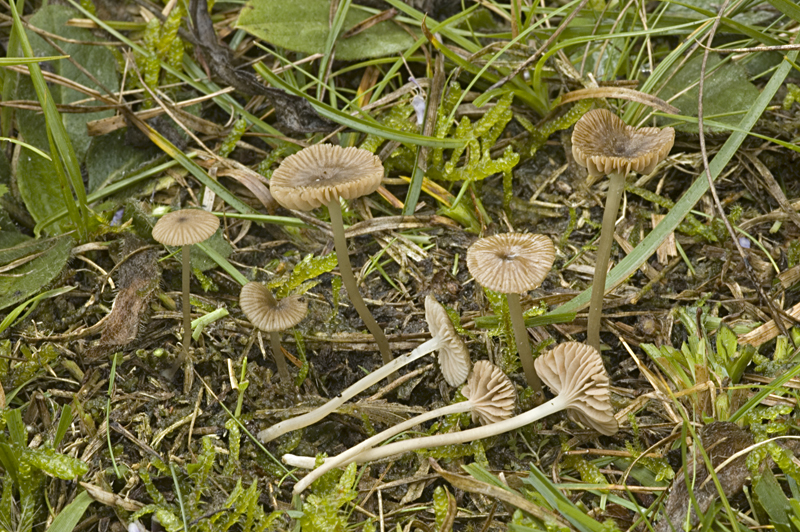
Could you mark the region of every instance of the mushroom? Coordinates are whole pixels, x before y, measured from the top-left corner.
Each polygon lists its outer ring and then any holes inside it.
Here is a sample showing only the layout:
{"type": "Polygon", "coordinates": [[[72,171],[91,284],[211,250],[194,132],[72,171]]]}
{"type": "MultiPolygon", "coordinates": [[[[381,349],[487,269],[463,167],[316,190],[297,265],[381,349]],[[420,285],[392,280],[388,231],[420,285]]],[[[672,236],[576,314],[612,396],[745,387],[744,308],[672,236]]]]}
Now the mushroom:
{"type": "Polygon", "coordinates": [[[547,236],[518,233],[506,233],[480,239],[470,246],[467,252],[467,267],[478,284],[496,292],[506,294],[515,339],[520,359],[528,384],[535,391],[537,401],[543,398],[541,384],[534,368],[533,359],[520,301],[519,294],[534,289],[541,284],[552,267],[555,257],[555,250],[552,241],[547,236]]]}
{"type": "Polygon", "coordinates": [[[295,326],[304,318],[307,312],[307,304],[298,296],[289,296],[277,301],[269,289],[258,282],[248,282],[240,291],[240,307],[251,323],[258,329],[270,333],[270,340],[274,358],[280,375],[285,382],[289,381],[290,377],[285,358],[282,351],[279,333],[295,326]]]}
{"type": "MultiPolygon", "coordinates": [[[[400,441],[381,447],[373,448],[359,454],[354,460],[360,463],[379,460],[415,450],[461,444],[502,434],[522,427],[565,409],[582,422],[604,435],[611,435],[617,432],[618,426],[609,399],[609,381],[599,354],[594,348],[577,342],[568,342],[558,346],[535,361],[536,368],[544,381],[555,392],[560,392],[555,398],[520,415],[468,430],[400,441]]],[[[314,458],[289,455],[284,455],[282,459],[288,466],[309,468],[314,467],[314,458]]]]}
{"type": "Polygon", "coordinates": [[[367,308],[360,294],[349,258],[344,226],[339,198],[354,199],[374,192],[380,185],[384,170],[380,158],[366,150],[353,147],[343,148],[329,144],[317,144],[285,158],[270,180],[270,190],[275,200],[285,208],[306,211],[326,205],[330,215],[336,253],[342,280],[352,304],[377,342],[384,364],[388,364],[393,358],[386,336],[367,308]]]}
{"type": "Polygon", "coordinates": [[[325,460],[324,464],[314,470],[296,484],[293,490],[295,494],[301,493],[317,479],[333,468],[346,466],[360,454],[404,431],[408,430],[429,420],[446,415],[470,412],[474,422],[485,424],[495,423],[511,416],[516,398],[516,393],[513,385],[500,368],[489,362],[483,360],[476,363],[467,383],[461,391],[467,400],[430,411],[405,421],[367,439],[359,444],[336,456],[325,460]]]}
{"type": "Polygon", "coordinates": [[[672,127],[661,129],[649,127],[637,128],[626,125],[619,117],[604,109],[595,109],[585,114],[575,125],[572,137],[572,154],[578,164],[587,168],[590,175],[596,177],[608,175],[610,179],[597,254],[587,329],[587,343],[596,349],[600,350],[600,323],[608,263],[612,246],[615,223],[627,173],[633,171],[643,174],[650,174],[667,155],[673,146],[675,133],[672,127]]]}
{"type": "Polygon", "coordinates": [[[182,278],[183,336],[183,351],[176,368],[188,358],[189,348],[191,340],[190,287],[190,274],[191,262],[190,255],[191,245],[205,241],[215,233],[220,224],[219,219],[209,212],[199,209],[183,209],[168,213],[159,219],[152,230],[152,237],[158,242],[168,246],[182,246],[182,278]]]}
{"type": "Polygon", "coordinates": [[[469,354],[466,346],[455,330],[445,310],[432,295],[428,295],[425,301],[426,317],[432,337],[409,353],[395,359],[353,384],[336,397],[320,407],[308,413],[278,423],[260,432],[257,438],[266,443],[288,432],[308,426],[321,420],[338,408],[348,400],[410,363],[434,351],[439,350],[439,358],[445,379],[451,386],[457,386],[464,382],[469,374],[470,364],[469,354]]]}

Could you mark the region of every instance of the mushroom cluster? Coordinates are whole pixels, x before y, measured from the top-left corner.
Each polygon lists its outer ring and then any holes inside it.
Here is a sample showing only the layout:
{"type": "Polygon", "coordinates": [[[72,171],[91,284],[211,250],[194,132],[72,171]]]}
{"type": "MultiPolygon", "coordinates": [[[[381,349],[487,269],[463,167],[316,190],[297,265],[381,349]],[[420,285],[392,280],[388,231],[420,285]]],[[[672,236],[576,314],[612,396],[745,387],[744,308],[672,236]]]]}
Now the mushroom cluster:
{"type": "Polygon", "coordinates": [[[347,401],[407,365],[434,351],[439,351],[439,360],[445,380],[452,386],[457,386],[463,383],[469,373],[470,365],[469,353],[463,341],[455,330],[444,308],[434,297],[429,295],[425,300],[426,318],[432,338],[419,346],[411,352],[395,359],[353,384],[337,396],[313,411],[278,423],[260,432],[257,438],[266,443],[286,433],[306,427],[320,421],[333,412],[347,401]]]}
{"type": "MultiPolygon", "coordinates": [[[[612,435],[618,431],[618,425],[610,402],[608,377],[599,353],[592,347],[576,342],[568,342],[557,346],[534,362],[539,375],[557,396],[551,400],[520,415],[509,417],[514,399],[513,390],[509,390],[510,383],[500,370],[488,363],[478,363],[463,393],[469,399],[462,408],[469,408],[474,420],[481,421],[482,426],[462,431],[404,440],[377,447],[378,443],[433,416],[460,411],[460,403],[422,415],[372,438],[339,456],[327,459],[320,467],[295,486],[295,493],[300,493],[323,472],[337,466],[344,466],[351,461],[363,463],[382,459],[412,451],[465,443],[502,434],[517,429],[564,410],[574,419],[604,435],[612,435]]],[[[315,457],[303,457],[287,454],[281,458],[288,466],[314,468],[315,457]]]]}

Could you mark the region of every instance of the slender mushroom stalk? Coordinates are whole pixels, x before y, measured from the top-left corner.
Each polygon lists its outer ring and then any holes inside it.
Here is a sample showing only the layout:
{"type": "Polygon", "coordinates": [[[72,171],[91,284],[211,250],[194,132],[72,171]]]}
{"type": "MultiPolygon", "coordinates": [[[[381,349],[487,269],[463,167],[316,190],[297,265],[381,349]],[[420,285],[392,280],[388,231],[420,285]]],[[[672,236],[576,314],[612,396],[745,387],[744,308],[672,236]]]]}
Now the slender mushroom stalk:
{"type": "MultiPolygon", "coordinates": [[[[536,368],[540,376],[553,391],[559,394],[555,398],[520,415],[480,427],[458,432],[405,440],[362,452],[354,460],[359,463],[379,460],[411,451],[465,443],[505,433],[522,427],[565,409],[582,423],[605,435],[617,433],[618,427],[609,398],[609,380],[598,352],[585,344],[570,342],[558,346],[535,361],[536,368]]],[[[310,463],[313,468],[313,457],[300,457],[292,455],[283,455],[284,463],[296,467],[306,467],[310,463]]]]}
{"type": "Polygon", "coordinates": [[[205,241],[213,235],[219,226],[219,219],[209,212],[198,209],[185,209],[171,212],[160,218],[153,228],[152,235],[155,240],[168,246],[182,246],[182,276],[183,350],[175,366],[170,372],[171,374],[188,359],[191,340],[190,278],[191,261],[190,256],[191,245],[205,241]]]}
{"type": "Polygon", "coordinates": [[[286,361],[282,351],[280,336],[280,332],[295,326],[304,318],[307,312],[307,305],[297,296],[289,296],[277,301],[269,289],[258,282],[249,282],[242,289],[240,293],[240,306],[250,322],[258,329],[269,333],[272,352],[282,380],[287,383],[291,380],[286,361]]]}
{"type": "Polygon", "coordinates": [[[405,421],[371,437],[341,454],[326,460],[322,465],[309,474],[296,484],[293,490],[295,494],[299,494],[324,474],[334,468],[347,466],[355,457],[398,434],[437,417],[453,414],[471,412],[473,421],[479,421],[484,424],[494,423],[511,416],[517,396],[513,384],[498,367],[487,361],[479,361],[475,365],[468,382],[461,392],[468,400],[430,411],[405,421]]]}
{"type": "Polygon", "coordinates": [[[555,250],[552,242],[547,236],[516,233],[506,233],[480,239],[469,248],[467,254],[467,266],[477,283],[489,289],[506,295],[516,344],[520,359],[528,384],[534,390],[536,401],[540,404],[543,398],[541,383],[536,373],[520,300],[519,294],[534,289],[542,283],[552,267],[555,257],[555,250]]]}
{"type": "Polygon", "coordinates": [[[310,412],[281,422],[258,433],[258,437],[262,442],[266,443],[288,432],[309,426],[323,419],[347,401],[390,375],[406,365],[434,351],[440,351],[440,363],[446,381],[452,386],[460,385],[468,376],[470,365],[469,354],[465,345],[455,330],[445,310],[430,294],[425,300],[426,316],[432,338],[420,345],[411,352],[395,359],[353,384],[336,397],[320,407],[310,412]]]}
{"type": "Polygon", "coordinates": [[[339,198],[354,199],[374,192],[380,185],[384,171],[380,158],[366,150],[351,147],[345,148],[328,144],[318,144],[302,150],[286,158],[274,172],[270,181],[270,191],[277,202],[286,208],[307,211],[326,205],[329,210],[338,262],[343,282],[351,302],[378,345],[385,365],[393,359],[387,337],[367,308],[360,294],[349,258],[339,198]]]}
{"type": "Polygon", "coordinates": [[[626,176],[631,170],[648,175],[668,154],[674,144],[674,129],[669,127],[662,129],[647,127],[638,129],[627,125],[609,110],[595,109],[587,113],[576,123],[572,138],[572,151],[575,161],[580,165],[586,167],[590,175],[596,177],[608,175],[610,179],[597,254],[587,329],[587,343],[596,349],[600,349],[600,325],[608,264],[614,239],[615,224],[626,176]]]}

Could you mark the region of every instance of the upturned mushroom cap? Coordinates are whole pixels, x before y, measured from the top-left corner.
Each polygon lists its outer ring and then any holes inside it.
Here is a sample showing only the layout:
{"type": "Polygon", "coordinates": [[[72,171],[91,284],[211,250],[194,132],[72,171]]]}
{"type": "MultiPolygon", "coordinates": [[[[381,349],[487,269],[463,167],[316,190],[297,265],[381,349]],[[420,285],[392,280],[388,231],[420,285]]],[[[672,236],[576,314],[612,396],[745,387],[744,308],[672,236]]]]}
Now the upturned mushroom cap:
{"type": "Polygon", "coordinates": [[[568,342],[559,345],[534,361],[536,371],[543,381],[560,397],[571,398],[571,404],[567,408],[573,418],[605,435],[612,435],[619,430],[610,402],[609,391],[609,380],[600,355],[593,347],[577,342],[568,342]]]}
{"type": "Polygon", "coordinates": [[[467,267],[478,284],[496,292],[508,294],[519,294],[538,287],[543,281],[552,267],[555,257],[555,248],[550,238],[541,235],[518,233],[506,233],[479,239],[467,250],[467,267]]]}
{"type": "Polygon", "coordinates": [[[240,306],[250,322],[259,329],[266,332],[274,332],[283,331],[297,325],[305,316],[307,312],[307,304],[298,296],[289,296],[280,300],[273,306],[270,301],[270,295],[267,288],[258,282],[249,282],[242,289],[240,293],[240,306]]]}
{"type": "Polygon", "coordinates": [[[473,422],[479,422],[483,425],[488,425],[508,418],[512,415],[516,399],[516,392],[512,383],[500,368],[485,360],[476,362],[467,384],[462,388],[462,394],[474,404],[471,415],[473,422]]]}
{"type": "Polygon", "coordinates": [[[220,224],[219,219],[207,211],[199,209],[183,209],[168,213],[159,219],[153,228],[152,235],[155,240],[168,246],[185,246],[203,242],[215,233],[220,224]]]}
{"type": "Polygon", "coordinates": [[[458,334],[444,308],[432,295],[428,295],[425,300],[426,319],[432,336],[442,339],[443,343],[439,348],[439,363],[446,382],[451,386],[458,386],[466,380],[470,370],[471,362],[468,350],[465,344],[458,334]]]}
{"type": "Polygon", "coordinates": [[[674,129],[670,127],[661,129],[652,127],[636,128],[626,124],[614,114],[605,109],[595,109],[586,113],[575,125],[572,137],[572,153],[577,163],[587,168],[590,175],[595,177],[616,173],[626,174],[632,170],[642,174],[650,174],[657,164],[665,158],[673,146],[675,135],[674,129]]]}
{"type": "Polygon", "coordinates": [[[335,198],[353,199],[374,192],[380,185],[384,170],[380,158],[366,150],[353,147],[344,148],[329,144],[317,144],[287,157],[273,174],[270,181],[270,190],[276,201],[286,208],[307,211],[314,209],[328,203],[335,198]]]}

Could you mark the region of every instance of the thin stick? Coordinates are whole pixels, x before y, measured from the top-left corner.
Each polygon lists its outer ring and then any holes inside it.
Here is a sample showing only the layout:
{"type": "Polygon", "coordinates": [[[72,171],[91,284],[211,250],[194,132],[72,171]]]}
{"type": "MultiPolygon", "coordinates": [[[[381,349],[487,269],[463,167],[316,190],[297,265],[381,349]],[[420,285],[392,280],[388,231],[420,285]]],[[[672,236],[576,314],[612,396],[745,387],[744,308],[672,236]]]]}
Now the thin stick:
{"type": "Polygon", "coordinates": [[[587,332],[587,343],[600,353],[600,325],[608,264],[614,239],[615,224],[623,190],[624,190],[625,172],[609,174],[610,182],[607,194],[600,239],[598,246],[589,313],[587,332]]]}

